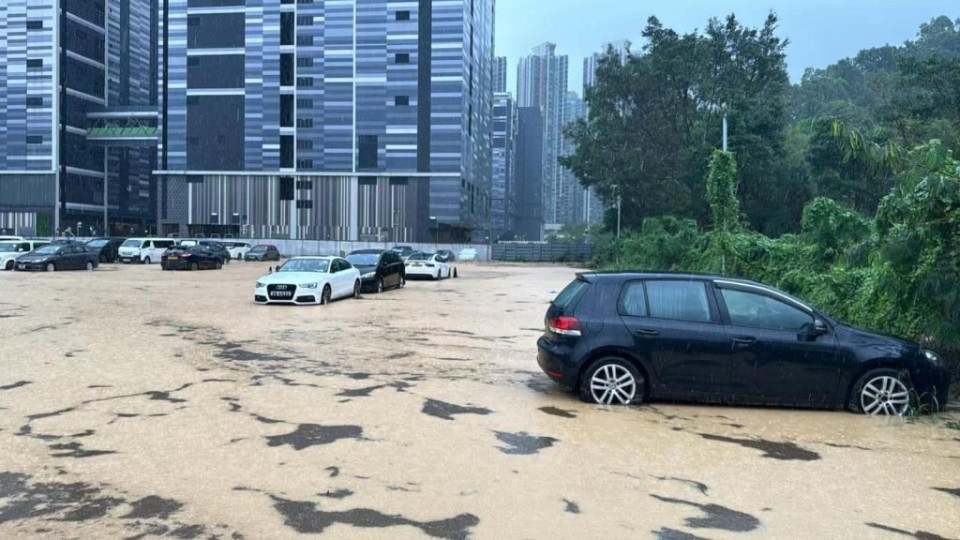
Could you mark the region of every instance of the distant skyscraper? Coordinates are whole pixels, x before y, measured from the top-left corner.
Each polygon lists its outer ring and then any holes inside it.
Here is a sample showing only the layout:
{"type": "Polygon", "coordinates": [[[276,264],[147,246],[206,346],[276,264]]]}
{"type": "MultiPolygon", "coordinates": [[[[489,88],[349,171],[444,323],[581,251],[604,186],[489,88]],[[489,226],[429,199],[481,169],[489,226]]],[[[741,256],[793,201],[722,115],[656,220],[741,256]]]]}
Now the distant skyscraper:
{"type": "Polygon", "coordinates": [[[606,43],[602,46],[601,52],[595,53],[589,57],[585,58],[583,62],[583,74],[584,96],[587,88],[595,82],[595,75],[599,59],[604,55],[612,48],[615,54],[619,55],[621,63],[625,63],[630,54],[630,48],[633,44],[628,40],[621,40],[606,43]]]}
{"type": "MultiPolygon", "coordinates": [[[[571,170],[561,166],[559,171],[560,177],[558,184],[558,223],[582,223],[586,221],[587,210],[586,206],[587,196],[586,190],[571,170]]],[[[576,92],[568,92],[566,97],[564,111],[564,125],[585,117],[585,106],[583,101],[576,92]]],[[[562,136],[562,155],[572,155],[576,150],[576,146],[567,137],[562,136]]]]}
{"type": "Polygon", "coordinates": [[[507,71],[508,65],[506,57],[499,56],[494,58],[493,85],[493,91],[496,93],[502,93],[507,92],[507,71]]]}
{"type": "Polygon", "coordinates": [[[542,189],[543,217],[546,223],[559,223],[560,214],[558,210],[560,173],[558,158],[561,154],[565,104],[568,76],[568,56],[556,56],[556,44],[546,43],[535,48],[531,55],[521,59],[518,68],[518,81],[517,103],[518,107],[532,107],[540,109],[543,119],[543,185],[542,189]]]}
{"type": "Polygon", "coordinates": [[[140,232],[150,223],[155,193],[151,179],[156,141],[156,0],[86,0],[78,3],[55,0],[3,0],[0,4],[0,116],[0,231],[46,235],[53,234],[58,227],[79,235],[104,234],[113,225],[126,224],[121,233],[140,232]]]}
{"type": "Polygon", "coordinates": [[[515,103],[511,93],[494,93],[492,148],[491,226],[494,239],[512,238],[514,227],[515,203],[516,188],[514,184],[515,146],[517,123],[515,103]]]}
{"type": "Polygon", "coordinates": [[[159,214],[165,231],[186,234],[249,234],[257,236],[339,240],[469,241],[489,228],[494,0],[463,2],[384,0],[163,0],[163,129],[160,173],[164,187],[159,214]]]}
{"type": "Polygon", "coordinates": [[[520,240],[537,241],[542,239],[544,224],[543,214],[544,206],[542,199],[543,175],[544,124],[541,107],[523,107],[517,109],[518,123],[516,145],[516,163],[514,170],[516,191],[515,196],[515,215],[514,224],[515,234],[520,240]]]}

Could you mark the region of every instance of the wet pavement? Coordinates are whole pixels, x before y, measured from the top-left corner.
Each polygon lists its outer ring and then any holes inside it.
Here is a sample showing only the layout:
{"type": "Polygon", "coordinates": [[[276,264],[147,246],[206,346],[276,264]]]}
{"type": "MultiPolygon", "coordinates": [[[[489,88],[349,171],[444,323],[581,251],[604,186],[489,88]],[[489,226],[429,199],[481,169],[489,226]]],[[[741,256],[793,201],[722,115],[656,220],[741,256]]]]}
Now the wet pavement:
{"type": "Polygon", "coordinates": [[[944,414],[912,421],[868,418],[844,412],[656,404],[630,408],[590,406],[556,389],[535,365],[535,345],[547,301],[573,277],[570,268],[460,265],[460,279],[411,283],[406,289],[315,307],[254,306],[251,297],[254,280],[268,265],[235,262],[220,272],[169,273],[153,267],[107,265],[96,271],[47,274],[0,273],[0,538],[295,538],[318,534],[333,538],[919,538],[960,538],[960,415],[955,404],[944,414]]]}

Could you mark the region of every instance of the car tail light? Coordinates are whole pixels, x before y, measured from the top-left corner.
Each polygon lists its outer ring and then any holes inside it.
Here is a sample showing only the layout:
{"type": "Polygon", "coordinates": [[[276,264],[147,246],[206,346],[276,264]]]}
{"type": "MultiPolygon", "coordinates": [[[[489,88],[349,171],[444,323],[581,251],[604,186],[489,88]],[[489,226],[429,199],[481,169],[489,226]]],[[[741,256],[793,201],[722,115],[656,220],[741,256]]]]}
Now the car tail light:
{"type": "Polygon", "coordinates": [[[580,322],[574,317],[561,316],[548,320],[548,328],[550,332],[560,335],[578,337],[582,335],[580,322]]]}

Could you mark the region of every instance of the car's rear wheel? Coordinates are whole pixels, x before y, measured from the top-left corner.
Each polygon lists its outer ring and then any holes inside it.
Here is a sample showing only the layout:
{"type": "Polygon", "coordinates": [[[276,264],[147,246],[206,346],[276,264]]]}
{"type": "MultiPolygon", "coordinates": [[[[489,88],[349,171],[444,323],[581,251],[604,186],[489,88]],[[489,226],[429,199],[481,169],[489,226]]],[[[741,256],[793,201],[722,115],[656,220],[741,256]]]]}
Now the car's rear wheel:
{"type": "Polygon", "coordinates": [[[7,270],[13,270],[14,268],[14,262],[11,260],[6,263],[5,268],[7,270]]]}
{"type": "Polygon", "coordinates": [[[215,269],[222,269],[223,265],[223,262],[219,260],[215,263],[215,269]]]}
{"type": "Polygon", "coordinates": [[[91,261],[87,261],[85,267],[87,271],[93,271],[94,269],[94,263],[91,261]]]}
{"type": "Polygon", "coordinates": [[[645,397],[645,380],[642,374],[629,362],[617,357],[607,357],[595,361],[584,373],[580,381],[579,390],[579,396],[583,401],[602,404],[628,405],[642,402],[645,397]]]}
{"type": "Polygon", "coordinates": [[[143,263],[147,265],[149,265],[151,264],[151,260],[150,257],[147,257],[143,259],[143,263]]]}
{"type": "Polygon", "coordinates": [[[48,263],[45,268],[47,272],[52,272],[56,270],[56,266],[55,264],[51,262],[52,263],[48,263]]]}
{"type": "Polygon", "coordinates": [[[384,288],[384,285],[383,280],[381,277],[377,277],[376,280],[376,292],[378,293],[382,293],[384,288]]]}
{"type": "Polygon", "coordinates": [[[355,284],[353,292],[353,297],[357,299],[361,298],[361,283],[358,279],[355,283],[355,284]]]}
{"type": "Polygon", "coordinates": [[[322,291],[321,296],[321,305],[328,305],[331,301],[331,290],[328,284],[322,291]]]}
{"type": "Polygon", "coordinates": [[[191,271],[195,271],[199,270],[199,266],[197,262],[192,262],[190,265],[190,267],[191,271]]]}
{"type": "Polygon", "coordinates": [[[869,371],[860,378],[854,386],[848,404],[849,408],[855,412],[876,416],[903,416],[915,407],[915,395],[908,375],[905,371],[887,368],[882,368],[869,371]]]}

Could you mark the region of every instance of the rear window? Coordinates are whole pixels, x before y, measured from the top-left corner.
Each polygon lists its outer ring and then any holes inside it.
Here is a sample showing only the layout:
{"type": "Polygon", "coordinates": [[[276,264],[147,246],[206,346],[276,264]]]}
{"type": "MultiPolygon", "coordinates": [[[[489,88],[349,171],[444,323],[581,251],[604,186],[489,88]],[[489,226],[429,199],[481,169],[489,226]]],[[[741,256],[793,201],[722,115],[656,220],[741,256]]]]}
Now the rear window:
{"type": "Polygon", "coordinates": [[[565,310],[576,301],[589,286],[589,283],[584,280],[578,278],[570,283],[567,287],[563,289],[557,297],[553,300],[552,304],[556,307],[565,310]]]}

